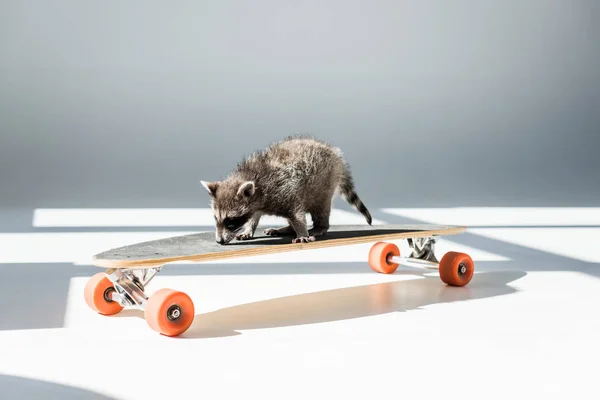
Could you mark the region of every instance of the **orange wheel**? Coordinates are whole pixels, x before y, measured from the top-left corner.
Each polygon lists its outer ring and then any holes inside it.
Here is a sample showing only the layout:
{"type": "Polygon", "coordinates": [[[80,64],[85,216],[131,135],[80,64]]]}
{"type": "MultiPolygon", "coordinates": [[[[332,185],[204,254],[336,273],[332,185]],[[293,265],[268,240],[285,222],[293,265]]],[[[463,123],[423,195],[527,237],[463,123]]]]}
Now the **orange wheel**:
{"type": "Polygon", "coordinates": [[[388,261],[388,256],[400,256],[400,252],[398,246],[393,243],[377,242],[372,247],[369,253],[369,266],[375,271],[380,273],[389,274],[395,272],[399,265],[388,261]]]}
{"type": "Polygon", "coordinates": [[[185,332],[191,325],[194,319],[195,313],[194,305],[190,297],[185,293],[169,289],[160,289],[153,294],[146,303],[145,312],[145,317],[148,324],[152,329],[166,336],[178,336],[185,332]]]}
{"type": "Polygon", "coordinates": [[[469,255],[463,253],[453,252],[449,252],[444,255],[439,265],[439,271],[441,280],[445,283],[452,286],[464,286],[470,282],[474,272],[474,265],[473,261],[469,255]]]}
{"type": "Polygon", "coordinates": [[[110,296],[111,292],[115,291],[113,284],[106,276],[104,273],[97,273],[89,279],[85,287],[84,292],[85,301],[91,309],[103,315],[113,315],[118,313],[124,308],[119,303],[112,300],[110,296]]]}

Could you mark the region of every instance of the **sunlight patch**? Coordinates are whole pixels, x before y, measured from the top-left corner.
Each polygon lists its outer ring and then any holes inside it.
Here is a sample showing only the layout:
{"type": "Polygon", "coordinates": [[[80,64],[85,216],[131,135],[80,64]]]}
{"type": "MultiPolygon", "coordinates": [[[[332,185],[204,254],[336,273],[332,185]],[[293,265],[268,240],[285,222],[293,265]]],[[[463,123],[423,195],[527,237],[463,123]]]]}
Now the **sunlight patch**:
{"type": "MultiPolygon", "coordinates": [[[[118,208],[113,209],[36,209],[33,215],[32,226],[38,228],[69,228],[102,227],[180,227],[214,226],[214,220],[211,208],[166,208],[162,209],[150,208],[134,208],[128,209],[118,208]]],[[[336,225],[367,225],[366,221],[362,215],[357,212],[352,212],[333,208],[329,224],[336,225]]],[[[260,222],[260,226],[273,225],[280,225],[286,222],[283,218],[264,216],[260,222]]],[[[382,224],[385,222],[375,219],[372,224],[382,224]]],[[[310,214],[306,221],[311,222],[310,214]]]]}
{"type": "Polygon", "coordinates": [[[463,225],[468,227],[487,226],[600,226],[600,208],[596,207],[458,207],[454,208],[383,208],[383,212],[390,214],[435,224],[452,225],[463,225]]]}

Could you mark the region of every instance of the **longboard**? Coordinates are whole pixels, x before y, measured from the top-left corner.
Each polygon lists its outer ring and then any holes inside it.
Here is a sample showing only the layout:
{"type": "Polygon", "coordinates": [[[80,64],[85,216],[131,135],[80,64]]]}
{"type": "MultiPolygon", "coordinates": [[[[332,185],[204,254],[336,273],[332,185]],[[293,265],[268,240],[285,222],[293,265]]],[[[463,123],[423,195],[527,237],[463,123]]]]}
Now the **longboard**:
{"type": "Polygon", "coordinates": [[[91,309],[103,315],[113,315],[128,307],[143,310],[147,322],[152,329],[166,336],[179,336],[191,326],[194,319],[194,305],[190,297],[184,293],[170,289],[160,289],[149,297],[143,290],[163,266],[170,263],[190,262],[194,263],[241,257],[368,243],[374,243],[367,256],[369,267],[378,273],[391,274],[407,259],[423,261],[426,266],[437,268],[444,283],[451,286],[465,286],[471,279],[474,272],[474,265],[470,255],[453,252],[446,253],[439,262],[434,255],[434,244],[440,236],[459,234],[467,229],[461,226],[423,225],[398,225],[352,226],[348,225],[332,226],[325,235],[318,236],[314,242],[304,243],[292,243],[293,236],[267,236],[258,232],[252,240],[233,241],[225,245],[216,243],[214,232],[203,232],[143,242],[107,250],[93,256],[92,264],[107,269],[90,278],[84,290],[85,300],[91,309]],[[408,257],[400,257],[399,246],[389,241],[407,239],[412,252],[408,257]]]}

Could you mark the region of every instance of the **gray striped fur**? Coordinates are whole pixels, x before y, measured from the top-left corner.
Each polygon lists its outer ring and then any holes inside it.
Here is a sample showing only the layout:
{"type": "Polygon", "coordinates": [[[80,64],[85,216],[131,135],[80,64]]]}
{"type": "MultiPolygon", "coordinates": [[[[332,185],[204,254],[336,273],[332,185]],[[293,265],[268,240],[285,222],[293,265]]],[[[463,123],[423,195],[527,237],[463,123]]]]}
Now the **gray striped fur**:
{"type": "Polygon", "coordinates": [[[364,216],[370,226],[372,222],[372,218],[367,208],[356,193],[349,165],[346,161],[341,150],[311,136],[290,136],[248,156],[238,163],[237,167],[223,180],[210,182],[200,181],[209,193],[216,224],[216,240],[222,244],[228,243],[233,239],[243,240],[252,239],[261,216],[268,215],[286,218],[289,225],[277,229],[269,228],[264,233],[274,236],[285,235],[295,236],[292,242],[303,242],[314,241],[316,236],[323,235],[329,228],[329,221],[333,198],[337,192],[364,216]],[[311,213],[313,228],[308,230],[306,220],[306,213],[311,213]]]}

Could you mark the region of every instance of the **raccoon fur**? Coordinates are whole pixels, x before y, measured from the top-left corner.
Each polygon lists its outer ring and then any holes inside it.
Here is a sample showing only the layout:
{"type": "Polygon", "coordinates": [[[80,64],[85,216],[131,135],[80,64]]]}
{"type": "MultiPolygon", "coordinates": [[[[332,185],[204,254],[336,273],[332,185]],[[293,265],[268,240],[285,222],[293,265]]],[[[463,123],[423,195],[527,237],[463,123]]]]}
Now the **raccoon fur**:
{"type": "Polygon", "coordinates": [[[245,240],[253,238],[261,216],[266,215],[286,218],[289,225],[278,228],[270,228],[263,231],[267,235],[276,236],[287,235],[294,236],[293,243],[315,241],[316,237],[325,234],[329,228],[329,220],[334,196],[339,193],[356,209],[364,216],[369,225],[373,222],[370,213],[355,191],[352,175],[340,149],[309,136],[290,136],[278,142],[273,143],[264,150],[256,152],[239,162],[237,166],[225,179],[218,181],[200,181],[209,194],[216,225],[216,241],[220,244],[225,244],[234,239],[245,240]],[[309,231],[306,219],[308,213],[312,216],[313,226],[309,231]]]}

